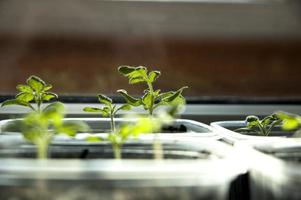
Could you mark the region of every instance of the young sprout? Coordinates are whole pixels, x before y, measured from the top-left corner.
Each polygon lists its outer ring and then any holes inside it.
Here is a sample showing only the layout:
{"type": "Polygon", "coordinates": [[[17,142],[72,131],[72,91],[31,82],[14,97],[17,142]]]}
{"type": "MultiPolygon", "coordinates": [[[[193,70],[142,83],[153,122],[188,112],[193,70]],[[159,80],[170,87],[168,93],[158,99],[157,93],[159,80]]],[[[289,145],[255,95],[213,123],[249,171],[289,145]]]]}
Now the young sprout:
{"type": "Polygon", "coordinates": [[[116,114],[119,110],[129,110],[131,109],[131,105],[127,104],[122,105],[118,107],[115,105],[113,103],[112,99],[102,94],[99,94],[98,97],[99,102],[104,104],[106,106],[104,106],[100,108],[90,107],[85,107],[83,110],[86,112],[92,112],[101,113],[103,117],[105,117],[109,116],[111,121],[111,132],[115,132],[115,123],[114,119],[116,114]]]}
{"type": "Polygon", "coordinates": [[[301,123],[301,116],[299,115],[289,113],[280,111],[278,112],[276,112],[276,114],[282,121],[282,129],[287,130],[297,130],[295,134],[293,135],[296,137],[301,137],[301,131],[300,127],[301,123]],[[298,129],[299,127],[299,131],[298,129]]]}
{"type": "Polygon", "coordinates": [[[134,124],[125,124],[121,126],[119,130],[112,134],[109,134],[107,139],[111,142],[114,153],[114,155],[116,159],[120,159],[122,158],[121,153],[121,149],[123,145],[130,137],[138,139],[137,138],[142,134],[147,133],[151,133],[159,130],[161,126],[160,125],[157,121],[151,118],[141,118],[134,124]]]}
{"type": "Polygon", "coordinates": [[[147,68],[142,66],[137,67],[125,66],[121,66],[117,69],[120,73],[129,79],[129,84],[145,83],[147,85],[147,89],[144,91],[144,95],[140,98],[136,98],[128,94],[126,90],[122,89],[116,91],[119,93],[126,99],[127,103],[133,106],[139,106],[143,105],[144,109],[148,111],[149,115],[153,115],[153,111],[160,106],[165,105],[174,105],[185,104],[185,99],[182,95],[183,90],[187,88],[187,86],[182,87],[176,91],[172,91],[161,93],[160,89],[156,90],[153,88],[153,84],[160,75],[160,71],[152,71],[148,73],[147,68]]]}
{"type": "Polygon", "coordinates": [[[36,76],[32,75],[27,80],[27,85],[23,84],[19,84],[16,88],[19,92],[15,97],[15,99],[8,100],[3,102],[1,106],[16,105],[24,106],[29,108],[36,112],[41,112],[41,108],[42,104],[44,101],[48,101],[52,99],[56,99],[58,98],[57,94],[48,91],[52,88],[52,85],[46,83],[40,78],[36,76]],[[35,107],[30,103],[33,102],[37,105],[35,107]]]}
{"type": "Polygon", "coordinates": [[[271,131],[276,125],[280,124],[282,120],[275,114],[271,114],[273,115],[270,115],[261,120],[256,116],[250,115],[252,116],[247,116],[246,120],[245,120],[247,125],[245,126],[247,127],[237,129],[234,131],[241,132],[254,132],[258,134],[258,135],[267,136],[271,133],[271,131]]]}
{"type": "Polygon", "coordinates": [[[47,106],[42,113],[36,112],[31,113],[27,114],[23,120],[17,121],[9,125],[8,129],[15,127],[19,127],[20,128],[25,139],[30,142],[37,146],[37,159],[46,159],[47,157],[49,144],[50,144],[54,136],[58,134],[65,134],[69,136],[74,136],[79,131],[85,131],[89,128],[84,122],[67,121],[65,122],[62,120],[64,116],[64,106],[61,102],[57,102],[47,106]]]}
{"type": "Polygon", "coordinates": [[[91,136],[87,137],[87,141],[94,142],[104,141],[108,141],[111,143],[115,159],[121,159],[122,157],[122,147],[126,141],[130,139],[131,138],[138,139],[141,134],[150,133],[157,131],[161,128],[161,123],[157,120],[155,118],[151,118],[147,117],[148,118],[139,118],[137,122],[133,123],[126,123],[121,125],[121,127],[120,127],[110,134],[108,134],[106,138],[104,138],[96,136],[91,136]]]}

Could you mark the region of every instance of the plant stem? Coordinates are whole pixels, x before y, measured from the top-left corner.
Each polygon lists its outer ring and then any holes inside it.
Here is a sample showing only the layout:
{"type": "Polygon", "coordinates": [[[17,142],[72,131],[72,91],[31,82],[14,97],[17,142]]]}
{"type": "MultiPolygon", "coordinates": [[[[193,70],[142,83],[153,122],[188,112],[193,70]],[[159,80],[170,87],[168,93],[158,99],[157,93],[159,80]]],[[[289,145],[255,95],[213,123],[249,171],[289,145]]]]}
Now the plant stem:
{"type": "Polygon", "coordinates": [[[154,137],[153,147],[154,155],[154,159],[158,160],[162,160],[164,158],[163,154],[163,150],[162,145],[159,138],[157,133],[153,133],[155,134],[154,137]]]}
{"type": "Polygon", "coordinates": [[[262,135],[267,136],[268,134],[266,132],[264,127],[259,123],[258,126],[262,135]]]}
{"type": "Polygon", "coordinates": [[[113,144],[112,147],[113,147],[114,157],[115,159],[120,160],[122,158],[121,149],[121,145],[117,144],[113,144]]]}
{"type": "Polygon", "coordinates": [[[47,159],[48,151],[48,144],[46,142],[40,141],[39,142],[38,141],[36,145],[37,149],[37,158],[41,160],[47,159]]]}
{"type": "Polygon", "coordinates": [[[111,112],[110,117],[111,129],[111,133],[115,132],[115,127],[114,114],[112,113],[111,112]]]}
{"type": "Polygon", "coordinates": [[[154,101],[154,92],[152,84],[153,83],[147,82],[147,86],[148,85],[151,97],[151,104],[149,110],[149,114],[152,115],[153,115],[153,111],[154,101]]]}
{"type": "Polygon", "coordinates": [[[41,100],[41,96],[38,94],[36,98],[37,108],[37,112],[40,113],[41,113],[41,105],[42,101],[41,100]]]}

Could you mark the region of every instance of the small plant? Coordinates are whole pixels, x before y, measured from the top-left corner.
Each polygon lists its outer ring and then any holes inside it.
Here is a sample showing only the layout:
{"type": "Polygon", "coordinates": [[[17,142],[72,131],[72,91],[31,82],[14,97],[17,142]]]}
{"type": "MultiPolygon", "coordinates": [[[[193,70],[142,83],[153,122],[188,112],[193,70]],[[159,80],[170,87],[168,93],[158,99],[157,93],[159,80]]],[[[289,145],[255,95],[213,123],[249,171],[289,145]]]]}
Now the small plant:
{"type": "Polygon", "coordinates": [[[55,135],[60,134],[65,134],[69,136],[74,136],[79,131],[88,131],[88,127],[84,122],[67,121],[65,122],[62,120],[64,116],[64,105],[59,102],[55,103],[51,104],[46,107],[43,112],[39,113],[40,112],[34,112],[27,114],[23,120],[18,120],[6,127],[8,129],[15,127],[15,126],[21,129],[23,135],[26,140],[36,145],[37,149],[37,155],[38,159],[46,159],[48,152],[48,147],[52,140],[55,135]]]}
{"type": "Polygon", "coordinates": [[[44,101],[48,101],[52,99],[56,99],[58,98],[57,94],[48,91],[52,88],[52,85],[48,84],[47,84],[40,78],[36,76],[32,75],[26,81],[27,85],[21,84],[17,85],[16,89],[20,92],[15,96],[15,99],[8,100],[3,102],[1,106],[16,105],[18,105],[28,107],[32,110],[36,112],[42,112],[41,108],[42,104],[44,101]],[[36,108],[30,103],[33,102],[36,104],[36,108]]]}
{"type": "Polygon", "coordinates": [[[301,128],[300,130],[301,122],[301,116],[299,115],[294,114],[280,111],[278,112],[276,112],[276,114],[282,121],[282,129],[287,130],[296,130],[295,134],[293,135],[296,137],[301,137],[301,128]]]}
{"type": "Polygon", "coordinates": [[[161,128],[161,124],[159,119],[151,117],[144,118],[146,117],[140,117],[142,118],[138,118],[137,122],[133,123],[128,123],[124,124],[113,132],[107,135],[106,139],[101,137],[95,136],[91,136],[87,137],[87,141],[93,142],[104,141],[109,141],[112,145],[112,147],[115,159],[121,159],[122,157],[122,147],[130,138],[134,138],[138,139],[138,138],[141,134],[150,133],[157,131],[161,128]]]}
{"type": "Polygon", "coordinates": [[[99,102],[104,104],[106,106],[100,107],[102,108],[89,107],[85,107],[83,110],[86,112],[92,112],[101,113],[103,117],[105,117],[109,116],[111,121],[111,132],[115,132],[115,124],[114,120],[116,113],[120,110],[129,110],[131,109],[131,105],[127,104],[122,105],[118,107],[115,105],[113,103],[112,99],[102,94],[99,94],[98,97],[99,102]]]}
{"type": "Polygon", "coordinates": [[[144,109],[148,111],[149,115],[153,115],[153,111],[160,106],[165,105],[176,105],[185,104],[185,99],[182,95],[183,90],[187,88],[187,85],[181,88],[176,91],[172,91],[161,93],[161,90],[156,90],[153,88],[153,84],[160,75],[160,71],[152,71],[148,73],[148,71],[146,67],[139,66],[139,67],[124,66],[120,66],[118,69],[119,72],[126,77],[129,78],[129,84],[145,83],[147,85],[147,89],[144,91],[144,95],[140,98],[136,98],[128,94],[126,90],[121,89],[117,91],[119,93],[126,99],[127,103],[133,106],[139,106],[143,105],[144,109]]]}
{"type": "Polygon", "coordinates": [[[117,159],[121,159],[122,158],[121,153],[121,149],[123,145],[130,137],[137,138],[142,134],[147,133],[151,133],[160,129],[160,124],[155,120],[151,118],[141,118],[134,124],[125,124],[121,126],[119,130],[112,134],[109,134],[107,139],[111,142],[114,153],[114,157],[117,159]]]}
{"type": "Polygon", "coordinates": [[[275,114],[271,114],[273,115],[270,115],[261,120],[256,116],[251,115],[246,117],[246,127],[240,128],[235,130],[235,131],[240,132],[254,132],[258,134],[258,135],[267,136],[271,133],[272,130],[275,126],[280,124],[282,120],[275,114]]]}

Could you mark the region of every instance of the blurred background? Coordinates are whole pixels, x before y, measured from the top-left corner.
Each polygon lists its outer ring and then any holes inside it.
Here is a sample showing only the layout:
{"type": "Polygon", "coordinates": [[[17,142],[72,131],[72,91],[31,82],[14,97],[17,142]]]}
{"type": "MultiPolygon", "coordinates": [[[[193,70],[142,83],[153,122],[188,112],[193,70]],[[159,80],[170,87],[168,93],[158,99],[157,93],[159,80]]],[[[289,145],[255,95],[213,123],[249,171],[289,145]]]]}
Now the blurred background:
{"type": "Polygon", "coordinates": [[[133,93],[140,93],[144,87],[143,85],[128,86],[126,79],[116,71],[119,65],[145,66],[152,70],[161,70],[162,74],[155,86],[164,90],[176,89],[185,85],[190,86],[185,95],[196,97],[254,97],[297,98],[301,97],[301,25],[301,5],[300,1],[254,0],[214,0],[162,1],[152,0],[142,1],[60,0],[0,0],[0,95],[16,94],[15,86],[20,83],[24,83],[28,76],[34,74],[54,85],[53,91],[65,95],[90,96],[100,92],[113,95],[118,88],[127,89],[133,93]]]}

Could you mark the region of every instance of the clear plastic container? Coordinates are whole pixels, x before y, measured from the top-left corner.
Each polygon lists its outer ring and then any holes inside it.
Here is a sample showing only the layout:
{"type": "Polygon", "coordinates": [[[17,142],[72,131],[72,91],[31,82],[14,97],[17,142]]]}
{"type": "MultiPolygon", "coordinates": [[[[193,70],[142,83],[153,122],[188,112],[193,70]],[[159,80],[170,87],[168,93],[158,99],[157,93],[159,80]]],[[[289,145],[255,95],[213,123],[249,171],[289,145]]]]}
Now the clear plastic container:
{"type": "Polygon", "coordinates": [[[284,138],[276,140],[263,142],[253,146],[256,150],[250,148],[246,151],[241,151],[245,153],[245,162],[249,163],[250,169],[249,168],[250,177],[251,199],[254,200],[262,199],[273,200],[297,200],[301,199],[301,170],[300,172],[301,164],[301,140],[299,139],[284,138]]]}
{"type": "MultiPolygon", "coordinates": [[[[18,158],[4,156],[11,149],[27,149],[17,142],[12,145],[8,145],[7,136],[2,136],[0,154],[0,200],[7,200],[19,199],[26,200],[42,199],[57,200],[78,200],[83,199],[88,200],[101,199],[110,200],[167,199],[176,199],[221,200],[228,199],[230,183],[241,173],[242,168],[239,163],[232,165],[237,160],[237,156],[231,147],[218,141],[207,139],[197,139],[181,138],[181,140],[160,138],[164,148],[165,160],[154,160],[149,157],[149,153],[152,152],[151,140],[143,139],[139,141],[126,143],[122,160],[116,160],[108,156],[107,152],[110,147],[102,143],[92,145],[99,156],[82,159],[69,158],[68,150],[72,154],[73,150],[67,148],[60,158],[44,160],[41,161],[16,154],[18,158]]],[[[51,147],[50,152],[59,150],[51,147]]],[[[84,144],[78,148],[86,148],[84,144]]]]}

